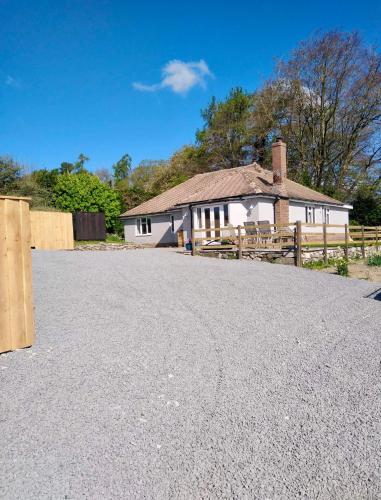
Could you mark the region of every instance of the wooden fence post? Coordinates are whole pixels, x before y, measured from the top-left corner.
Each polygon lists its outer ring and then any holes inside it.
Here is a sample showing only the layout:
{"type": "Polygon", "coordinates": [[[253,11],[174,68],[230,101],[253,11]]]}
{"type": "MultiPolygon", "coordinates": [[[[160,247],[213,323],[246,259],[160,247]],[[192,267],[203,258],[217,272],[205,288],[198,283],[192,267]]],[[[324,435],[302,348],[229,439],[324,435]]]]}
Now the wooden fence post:
{"type": "Polygon", "coordinates": [[[379,227],[376,227],[376,250],[378,253],[379,249],[379,237],[378,233],[379,227]]]}
{"type": "Polygon", "coordinates": [[[241,225],[238,225],[238,259],[242,259],[242,246],[241,229],[241,225]]]}
{"type": "Polygon", "coordinates": [[[364,226],[361,226],[362,236],[362,242],[361,246],[362,256],[365,260],[365,245],[364,230],[364,226]]]}
{"type": "Polygon", "coordinates": [[[323,223],[323,238],[324,246],[323,250],[324,264],[328,264],[327,244],[327,230],[326,223],[323,223]]]}
{"type": "Polygon", "coordinates": [[[344,250],[345,258],[348,262],[348,242],[349,238],[348,233],[348,224],[345,224],[345,245],[344,250]]]}
{"type": "Polygon", "coordinates": [[[301,221],[297,221],[296,224],[295,245],[296,243],[296,266],[301,267],[302,265],[302,250],[301,246],[302,240],[302,225],[301,221]]]}
{"type": "Polygon", "coordinates": [[[196,251],[195,246],[195,236],[193,228],[192,231],[192,235],[191,242],[192,246],[191,251],[191,255],[194,256],[196,251]]]}

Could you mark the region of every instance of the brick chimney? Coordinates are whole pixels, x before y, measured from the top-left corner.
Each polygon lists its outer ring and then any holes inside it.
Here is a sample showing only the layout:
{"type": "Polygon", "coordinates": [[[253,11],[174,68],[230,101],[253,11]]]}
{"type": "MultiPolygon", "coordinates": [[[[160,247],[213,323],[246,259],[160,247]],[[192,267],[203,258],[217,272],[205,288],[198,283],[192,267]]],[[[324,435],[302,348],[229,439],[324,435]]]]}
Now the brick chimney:
{"type": "Polygon", "coordinates": [[[275,217],[275,223],[282,224],[289,224],[289,205],[288,194],[286,186],[287,170],[286,145],[281,138],[277,138],[276,142],[272,144],[272,156],[273,182],[274,192],[278,197],[274,205],[275,217]]]}

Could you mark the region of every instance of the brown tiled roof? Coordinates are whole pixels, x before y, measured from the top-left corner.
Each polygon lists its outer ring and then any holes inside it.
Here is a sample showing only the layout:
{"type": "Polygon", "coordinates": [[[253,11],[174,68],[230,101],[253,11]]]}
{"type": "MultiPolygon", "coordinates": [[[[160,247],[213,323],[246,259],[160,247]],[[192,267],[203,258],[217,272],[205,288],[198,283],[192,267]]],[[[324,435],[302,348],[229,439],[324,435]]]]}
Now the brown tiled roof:
{"type": "MultiPolygon", "coordinates": [[[[250,195],[266,195],[275,196],[279,194],[277,187],[272,184],[272,172],[261,167],[256,163],[246,166],[195,175],[194,177],[174,187],[126,212],[122,216],[146,215],[165,212],[175,209],[178,205],[245,196],[250,195]]],[[[286,179],[286,189],[289,198],[324,203],[343,205],[343,203],[290,180],[286,179]]]]}

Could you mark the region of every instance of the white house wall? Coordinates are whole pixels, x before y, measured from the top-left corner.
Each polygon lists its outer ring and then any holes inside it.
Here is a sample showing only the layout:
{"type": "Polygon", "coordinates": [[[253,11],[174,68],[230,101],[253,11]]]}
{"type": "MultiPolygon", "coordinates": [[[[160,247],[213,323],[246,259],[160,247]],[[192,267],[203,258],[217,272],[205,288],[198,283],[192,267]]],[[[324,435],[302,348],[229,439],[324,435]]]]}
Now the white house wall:
{"type": "MultiPolygon", "coordinates": [[[[171,224],[170,213],[155,215],[150,216],[152,235],[137,235],[136,226],[136,218],[124,219],[124,228],[125,240],[141,244],[158,245],[177,245],[177,232],[183,229],[185,243],[192,238],[192,220],[190,208],[188,206],[171,213],[175,216],[175,233],[171,232],[171,224]]],[[[229,224],[235,227],[242,225],[246,222],[269,221],[270,225],[274,223],[274,199],[268,198],[253,197],[237,201],[219,202],[192,206],[193,218],[193,227],[197,228],[196,211],[198,207],[203,209],[220,206],[220,220],[223,221],[223,205],[228,204],[229,224]]],[[[300,221],[306,224],[306,206],[315,206],[315,223],[323,223],[323,205],[314,203],[289,200],[289,220],[291,224],[300,221]]],[[[329,223],[341,225],[348,224],[349,208],[330,205],[329,223]]],[[[319,232],[322,228],[303,226],[303,232],[319,232]]],[[[344,228],[328,228],[327,232],[344,232],[344,228]]],[[[215,227],[213,210],[211,210],[211,228],[215,227]]],[[[203,227],[205,227],[204,215],[202,219],[203,227]]],[[[196,235],[202,237],[203,233],[196,235]]]]}
{"type": "MultiPolygon", "coordinates": [[[[306,207],[309,206],[314,207],[315,211],[315,224],[321,224],[324,222],[323,211],[324,207],[329,208],[329,224],[333,224],[344,225],[349,223],[349,209],[344,207],[340,207],[332,205],[323,205],[315,203],[290,201],[289,206],[289,221],[292,223],[300,221],[306,224],[306,207]]],[[[303,232],[319,232],[322,228],[305,225],[303,227],[303,232]]],[[[327,232],[337,233],[344,232],[344,228],[327,227],[327,232]]]]}
{"type": "Polygon", "coordinates": [[[169,213],[149,216],[151,220],[151,235],[137,235],[136,220],[140,217],[125,219],[124,222],[124,233],[125,241],[134,242],[138,244],[159,245],[177,245],[177,231],[182,228],[183,220],[182,211],[177,211],[170,214],[169,213]],[[171,222],[170,215],[175,215],[174,226],[175,232],[172,234],[171,227],[171,222]]]}

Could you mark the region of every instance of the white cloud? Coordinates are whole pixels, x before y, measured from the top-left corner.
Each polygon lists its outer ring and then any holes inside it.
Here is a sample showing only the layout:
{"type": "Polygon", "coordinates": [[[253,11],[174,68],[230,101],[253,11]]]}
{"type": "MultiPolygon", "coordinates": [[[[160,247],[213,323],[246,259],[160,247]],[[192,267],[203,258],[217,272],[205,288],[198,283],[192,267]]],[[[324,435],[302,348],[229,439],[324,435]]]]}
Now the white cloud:
{"type": "Polygon", "coordinates": [[[178,60],[169,61],[162,69],[162,79],[159,83],[148,85],[138,82],[132,84],[135,89],[141,91],[153,92],[165,88],[169,88],[174,92],[180,94],[186,94],[192,87],[199,86],[205,89],[206,85],[206,79],[213,76],[205,61],[201,59],[199,62],[185,62],[178,60]]]}
{"type": "Polygon", "coordinates": [[[7,75],[4,81],[4,84],[7,86],[15,88],[19,88],[21,87],[21,83],[16,79],[9,75],[7,75]]]}

